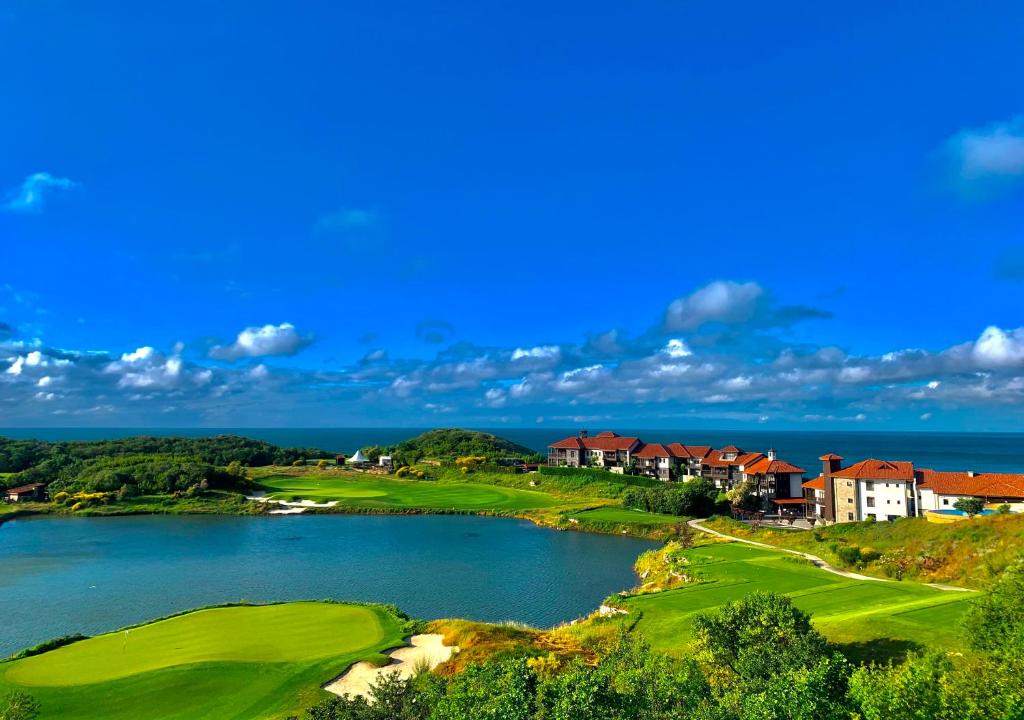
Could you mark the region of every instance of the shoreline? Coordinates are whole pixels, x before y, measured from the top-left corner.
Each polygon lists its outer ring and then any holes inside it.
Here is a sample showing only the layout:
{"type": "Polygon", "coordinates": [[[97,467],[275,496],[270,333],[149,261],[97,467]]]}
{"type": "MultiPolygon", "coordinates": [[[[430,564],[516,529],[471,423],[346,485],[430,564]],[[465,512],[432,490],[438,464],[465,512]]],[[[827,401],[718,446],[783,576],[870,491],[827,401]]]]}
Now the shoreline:
{"type": "MultiPolygon", "coordinates": [[[[332,505],[276,502],[288,508],[288,512],[276,512],[268,509],[269,501],[250,501],[241,508],[259,508],[256,512],[243,509],[230,511],[211,503],[194,507],[177,507],[171,503],[164,508],[148,507],[133,508],[129,505],[114,504],[77,512],[56,510],[49,506],[21,509],[0,515],[0,527],[8,521],[33,517],[84,518],[118,517],[140,515],[213,515],[241,517],[247,516],[296,515],[456,515],[515,519],[528,521],[539,527],[557,530],[621,536],[664,542],[677,536],[691,518],[680,516],[678,525],[611,524],[604,526],[579,521],[566,515],[564,522],[558,522],[563,516],[558,512],[554,519],[525,511],[477,510],[450,508],[399,508],[346,506],[339,503],[332,505]]],[[[608,506],[600,504],[573,511],[578,514],[608,506]]]]}

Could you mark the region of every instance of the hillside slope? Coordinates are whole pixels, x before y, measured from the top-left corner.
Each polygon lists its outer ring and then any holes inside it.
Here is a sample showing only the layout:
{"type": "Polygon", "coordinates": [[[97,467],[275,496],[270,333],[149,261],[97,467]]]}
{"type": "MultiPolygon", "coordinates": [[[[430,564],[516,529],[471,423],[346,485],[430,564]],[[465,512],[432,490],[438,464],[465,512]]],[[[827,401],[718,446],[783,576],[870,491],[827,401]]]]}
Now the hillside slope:
{"type": "Polygon", "coordinates": [[[881,577],[892,577],[973,587],[985,586],[1024,552],[1024,515],[1009,514],[981,517],[955,524],[934,524],[920,518],[908,518],[890,522],[845,523],[807,531],[783,530],[763,528],[755,531],[745,524],[725,518],[716,518],[705,523],[707,527],[739,537],[746,537],[770,544],[815,554],[837,566],[881,577]]]}
{"type": "Polygon", "coordinates": [[[482,456],[491,461],[495,461],[507,458],[526,459],[535,459],[539,457],[533,450],[492,434],[478,431],[451,428],[430,430],[387,449],[392,454],[401,458],[407,463],[423,459],[452,460],[458,457],[473,456],[482,456]]]}

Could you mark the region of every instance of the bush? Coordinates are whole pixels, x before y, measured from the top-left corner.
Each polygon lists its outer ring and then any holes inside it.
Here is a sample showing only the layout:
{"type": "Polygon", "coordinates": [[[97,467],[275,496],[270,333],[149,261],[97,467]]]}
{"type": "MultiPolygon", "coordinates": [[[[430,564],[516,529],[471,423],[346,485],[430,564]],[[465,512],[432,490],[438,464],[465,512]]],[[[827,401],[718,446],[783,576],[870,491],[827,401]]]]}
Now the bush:
{"type": "Polygon", "coordinates": [[[52,497],[52,501],[56,504],[64,505],[68,501],[70,497],[69,493],[63,491],[59,491],[52,497]]]}
{"type": "Polygon", "coordinates": [[[859,565],[863,560],[860,549],[856,547],[846,546],[838,546],[835,550],[836,556],[845,564],[853,566],[859,565]]]}
{"type": "Polygon", "coordinates": [[[649,512],[682,516],[710,517],[715,510],[718,492],[711,481],[699,478],[679,486],[664,486],[653,488],[644,488],[630,487],[623,492],[622,497],[624,506],[649,512]]]}

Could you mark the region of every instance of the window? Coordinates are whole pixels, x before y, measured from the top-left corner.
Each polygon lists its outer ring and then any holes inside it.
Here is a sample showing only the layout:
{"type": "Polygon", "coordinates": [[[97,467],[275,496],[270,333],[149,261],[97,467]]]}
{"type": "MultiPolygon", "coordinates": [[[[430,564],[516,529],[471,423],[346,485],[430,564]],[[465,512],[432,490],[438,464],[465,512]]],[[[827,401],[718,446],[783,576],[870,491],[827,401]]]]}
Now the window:
{"type": "Polygon", "coordinates": [[[896,502],[897,505],[899,505],[901,504],[901,500],[899,499],[897,499],[896,502]]]}
{"type": "Polygon", "coordinates": [[[847,518],[849,521],[853,521],[854,519],[854,513],[852,512],[848,512],[847,514],[847,518]]]}
{"type": "Polygon", "coordinates": [[[867,497],[866,500],[866,506],[869,507],[875,507],[875,498],[873,497],[867,497]]]}
{"type": "Polygon", "coordinates": [[[886,503],[887,505],[891,504],[891,500],[887,499],[886,503]]]}
{"type": "Polygon", "coordinates": [[[851,487],[853,486],[853,482],[848,480],[847,482],[846,480],[846,485],[847,487],[851,487]]]}
{"type": "Polygon", "coordinates": [[[944,504],[943,505],[947,506],[951,503],[950,502],[949,498],[943,498],[942,503],[944,504]]]}
{"type": "Polygon", "coordinates": [[[865,490],[868,491],[873,491],[874,489],[874,482],[872,481],[866,481],[865,484],[865,490]]]}
{"type": "Polygon", "coordinates": [[[849,503],[853,503],[853,498],[847,498],[847,502],[849,503]]]}
{"type": "Polygon", "coordinates": [[[891,522],[896,520],[899,517],[895,515],[888,515],[887,518],[887,520],[891,522]]]}

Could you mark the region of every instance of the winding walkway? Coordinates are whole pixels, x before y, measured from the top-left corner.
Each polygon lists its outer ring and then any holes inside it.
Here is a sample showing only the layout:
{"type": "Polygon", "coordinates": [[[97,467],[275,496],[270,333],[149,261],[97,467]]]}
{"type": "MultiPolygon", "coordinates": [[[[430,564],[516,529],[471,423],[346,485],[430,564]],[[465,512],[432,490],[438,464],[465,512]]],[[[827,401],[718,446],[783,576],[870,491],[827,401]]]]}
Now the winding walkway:
{"type": "MultiPolygon", "coordinates": [[[[837,568],[816,555],[751,540],[723,533],[703,526],[704,519],[694,519],[687,522],[690,527],[705,533],[728,540],[766,549],[783,552],[804,558],[820,569],[844,577],[857,580],[881,582],[894,582],[893,580],[869,576],[837,568]]],[[[975,592],[970,589],[936,583],[924,583],[929,586],[939,590],[955,592],[975,592]]]]}

